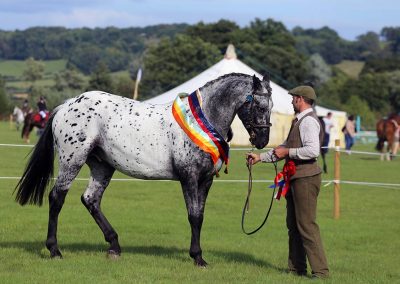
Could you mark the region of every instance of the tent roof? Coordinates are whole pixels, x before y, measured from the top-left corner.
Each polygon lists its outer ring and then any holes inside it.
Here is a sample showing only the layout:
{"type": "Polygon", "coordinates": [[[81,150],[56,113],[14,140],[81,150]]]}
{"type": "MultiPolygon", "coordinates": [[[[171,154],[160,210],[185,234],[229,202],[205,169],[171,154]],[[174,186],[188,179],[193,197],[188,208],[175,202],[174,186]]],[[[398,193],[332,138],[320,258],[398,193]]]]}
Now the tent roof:
{"type": "MultiPolygon", "coordinates": [[[[173,101],[179,93],[190,93],[206,84],[208,82],[228,73],[241,73],[249,75],[255,75],[261,79],[262,79],[262,75],[258,73],[254,70],[236,58],[229,59],[225,58],[220,61],[203,72],[180,85],[156,97],[146,100],[146,102],[156,104],[164,104],[173,101]]],[[[273,110],[277,112],[288,114],[292,114],[293,112],[291,105],[291,97],[286,90],[271,81],[272,93],[272,98],[274,105],[273,110]]]]}
{"type": "MultiPolygon", "coordinates": [[[[198,75],[178,86],[160,95],[145,101],[154,104],[165,104],[173,101],[179,93],[190,93],[206,84],[208,82],[228,73],[241,73],[249,75],[255,75],[261,79],[263,76],[236,58],[236,54],[234,52],[233,46],[229,45],[225,57],[220,61],[198,75]]],[[[293,114],[294,112],[291,104],[292,98],[288,93],[288,91],[271,81],[270,84],[272,88],[273,112],[276,112],[284,114],[293,114]]],[[[317,106],[316,109],[318,115],[325,115],[330,111],[335,114],[340,115],[344,115],[347,113],[331,110],[317,106]]]]}

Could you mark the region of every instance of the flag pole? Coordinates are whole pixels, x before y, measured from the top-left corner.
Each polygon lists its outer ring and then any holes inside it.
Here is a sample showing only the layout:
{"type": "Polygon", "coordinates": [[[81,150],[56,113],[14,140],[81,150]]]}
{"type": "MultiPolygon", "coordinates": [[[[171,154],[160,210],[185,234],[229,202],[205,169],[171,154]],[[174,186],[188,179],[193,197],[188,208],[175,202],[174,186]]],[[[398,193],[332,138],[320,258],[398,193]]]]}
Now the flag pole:
{"type": "Polygon", "coordinates": [[[133,95],[133,99],[136,100],[137,100],[138,96],[138,90],[140,79],[141,81],[142,71],[140,67],[138,70],[138,71],[135,83],[134,91],[133,95]]]}

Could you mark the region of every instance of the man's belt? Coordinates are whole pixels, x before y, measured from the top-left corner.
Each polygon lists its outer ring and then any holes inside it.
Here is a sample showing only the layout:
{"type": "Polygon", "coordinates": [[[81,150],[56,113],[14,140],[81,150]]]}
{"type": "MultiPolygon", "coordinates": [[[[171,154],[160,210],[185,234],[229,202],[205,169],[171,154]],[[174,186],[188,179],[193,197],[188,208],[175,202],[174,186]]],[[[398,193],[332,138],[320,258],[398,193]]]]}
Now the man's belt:
{"type": "Polygon", "coordinates": [[[317,160],[315,157],[314,159],[304,160],[292,159],[296,166],[298,165],[311,164],[312,164],[318,161],[317,160]]]}

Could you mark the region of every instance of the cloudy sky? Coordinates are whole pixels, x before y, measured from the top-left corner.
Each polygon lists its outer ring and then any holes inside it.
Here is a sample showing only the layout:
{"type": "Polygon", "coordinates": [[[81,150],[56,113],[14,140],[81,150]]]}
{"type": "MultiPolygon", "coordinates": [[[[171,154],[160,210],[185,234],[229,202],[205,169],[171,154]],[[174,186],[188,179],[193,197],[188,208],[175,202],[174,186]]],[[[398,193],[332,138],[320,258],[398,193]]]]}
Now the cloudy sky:
{"type": "Polygon", "coordinates": [[[368,31],[380,32],[384,26],[400,26],[400,0],[106,0],[102,1],[98,0],[0,0],[0,30],[7,30],[24,29],[35,26],[64,26],[69,28],[84,27],[104,27],[108,26],[123,27],[138,27],[166,23],[184,23],[193,24],[202,21],[206,23],[211,23],[223,18],[233,21],[242,27],[246,26],[257,17],[263,20],[270,18],[283,22],[288,29],[298,26],[305,28],[319,28],[327,25],[337,31],[341,37],[352,40],[368,31]]]}

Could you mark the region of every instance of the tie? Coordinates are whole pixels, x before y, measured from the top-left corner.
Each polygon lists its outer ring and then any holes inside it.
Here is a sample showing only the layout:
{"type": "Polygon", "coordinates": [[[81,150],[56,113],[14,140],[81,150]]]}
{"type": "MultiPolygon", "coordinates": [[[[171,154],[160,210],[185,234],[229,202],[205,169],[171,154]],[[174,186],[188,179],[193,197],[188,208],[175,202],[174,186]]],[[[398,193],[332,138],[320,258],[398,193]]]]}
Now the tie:
{"type": "Polygon", "coordinates": [[[296,117],[295,119],[293,119],[289,132],[290,133],[292,129],[298,120],[296,117]]]}

